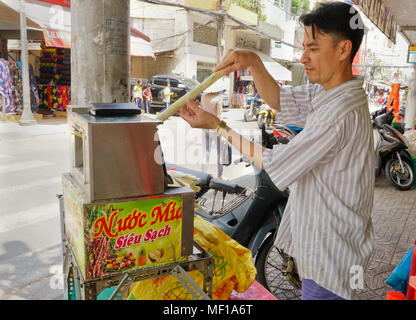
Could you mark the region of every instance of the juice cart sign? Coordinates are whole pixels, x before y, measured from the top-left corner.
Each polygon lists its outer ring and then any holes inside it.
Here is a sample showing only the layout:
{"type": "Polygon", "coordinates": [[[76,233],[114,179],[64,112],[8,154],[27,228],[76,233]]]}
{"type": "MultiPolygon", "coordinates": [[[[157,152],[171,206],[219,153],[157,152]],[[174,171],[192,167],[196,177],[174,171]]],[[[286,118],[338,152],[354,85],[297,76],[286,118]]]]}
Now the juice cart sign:
{"type": "Polygon", "coordinates": [[[124,271],[132,271],[139,268],[153,266],[176,261],[181,258],[182,212],[182,196],[177,196],[167,197],[147,198],[136,201],[99,205],[87,205],[86,210],[86,232],[85,236],[86,242],[86,259],[87,263],[86,278],[90,279],[110,273],[124,271]]]}
{"type": "Polygon", "coordinates": [[[416,64],[416,45],[410,45],[409,47],[408,56],[408,61],[406,62],[416,64]]]}

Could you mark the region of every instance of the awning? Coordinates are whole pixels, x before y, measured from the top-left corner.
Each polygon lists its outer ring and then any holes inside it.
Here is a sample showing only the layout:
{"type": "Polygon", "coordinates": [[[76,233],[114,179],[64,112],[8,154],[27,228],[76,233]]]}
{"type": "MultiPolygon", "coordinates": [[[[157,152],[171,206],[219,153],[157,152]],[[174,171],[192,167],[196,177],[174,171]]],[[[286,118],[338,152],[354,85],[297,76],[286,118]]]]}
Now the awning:
{"type": "MultiPolygon", "coordinates": [[[[150,39],[145,35],[136,29],[132,28],[131,29],[130,45],[131,47],[131,56],[150,57],[154,58],[152,47],[150,43],[150,39]]],[[[50,47],[67,48],[71,48],[71,32],[49,29],[44,29],[43,32],[46,46],[50,47]]]]}
{"type": "MultiPolygon", "coordinates": [[[[20,28],[20,13],[16,11],[12,8],[1,2],[0,3],[0,23],[4,25],[3,30],[15,30],[15,29],[19,30],[20,28]]],[[[28,28],[40,28],[40,26],[29,18],[30,17],[27,17],[26,22],[28,28]]]]}
{"type": "MultiPolygon", "coordinates": [[[[384,0],[352,0],[352,2],[360,8],[363,12],[386,36],[389,39],[394,43],[396,42],[396,33],[398,29],[398,24],[395,18],[392,14],[390,8],[386,4],[384,0]]],[[[414,0],[399,1],[394,0],[394,4],[395,2],[402,8],[400,15],[406,14],[406,10],[412,6],[411,4],[414,0]]],[[[414,13],[410,13],[411,19],[414,20],[414,13]]],[[[393,3],[393,1],[388,1],[386,2],[391,2],[393,3]]]]}
{"type": "Polygon", "coordinates": [[[292,72],[274,60],[270,57],[262,53],[259,54],[259,55],[269,73],[270,73],[275,80],[280,81],[291,81],[292,79],[292,72]]]}
{"type": "MultiPolygon", "coordinates": [[[[261,59],[267,70],[273,78],[277,81],[292,81],[292,72],[274,60],[269,56],[262,52],[255,50],[249,50],[255,52],[261,59]]],[[[248,50],[249,49],[242,49],[244,50],[248,50]]]]}
{"type": "MultiPolygon", "coordinates": [[[[0,39],[20,39],[20,14],[16,11],[0,1],[0,39]]],[[[26,19],[27,31],[27,40],[43,40],[42,30],[40,26],[29,18],[26,19]]]]}
{"type": "MultiPolygon", "coordinates": [[[[25,1],[25,9],[27,18],[34,22],[38,28],[47,29],[60,30],[69,32],[71,29],[71,13],[69,7],[59,6],[53,3],[49,3],[44,1],[32,0],[30,1],[25,1]]],[[[11,10],[14,11],[17,16],[20,16],[20,1],[12,0],[0,0],[1,3],[6,6],[11,10]]],[[[17,24],[20,25],[20,17],[19,19],[17,24]]]]}
{"type": "Polygon", "coordinates": [[[71,48],[71,33],[66,31],[55,30],[49,29],[44,29],[43,31],[45,43],[47,47],[67,48],[71,48]]]}
{"type": "MultiPolygon", "coordinates": [[[[154,58],[154,55],[150,40],[147,36],[143,34],[139,31],[135,29],[131,28],[130,46],[131,48],[131,56],[148,57],[154,58]]],[[[71,48],[71,32],[61,31],[59,30],[45,29],[43,30],[45,41],[46,46],[50,47],[67,48],[71,48]]]]}
{"type": "MultiPolygon", "coordinates": [[[[45,42],[48,47],[71,48],[71,12],[69,8],[70,2],[67,0],[45,0],[39,1],[33,0],[30,2],[26,2],[26,14],[28,18],[28,27],[33,26],[42,29],[45,42]],[[58,4],[62,6],[60,10],[56,10],[52,7],[58,4]]],[[[150,42],[150,38],[135,28],[130,29],[131,56],[154,57],[153,49],[150,42]]],[[[19,30],[20,28],[20,6],[18,1],[12,0],[0,0],[0,19],[3,15],[3,7],[8,10],[8,16],[14,16],[19,30]]]]}

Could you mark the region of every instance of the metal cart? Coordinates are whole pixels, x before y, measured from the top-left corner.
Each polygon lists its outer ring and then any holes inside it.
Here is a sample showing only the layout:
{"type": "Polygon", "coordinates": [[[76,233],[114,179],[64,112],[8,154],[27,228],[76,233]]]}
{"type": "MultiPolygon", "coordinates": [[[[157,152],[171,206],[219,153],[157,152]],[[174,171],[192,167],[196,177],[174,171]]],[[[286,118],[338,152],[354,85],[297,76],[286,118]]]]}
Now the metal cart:
{"type": "Polygon", "coordinates": [[[63,254],[64,258],[65,293],[68,299],[97,299],[104,289],[112,288],[110,299],[120,299],[125,297],[132,283],[168,275],[173,275],[192,295],[195,299],[211,299],[214,268],[214,258],[193,240],[194,192],[187,188],[176,188],[168,187],[168,177],[161,152],[157,134],[158,123],[143,119],[139,116],[114,116],[119,109],[126,110],[126,106],[106,105],[95,106],[99,110],[111,111],[111,117],[95,117],[91,111],[94,106],[68,107],[68,123],[72,133],[71,146],[71,171],[63,176],[63,195],[59,195],[63,254]],[[147,254],[147,263],[141,266],[133,256],[128,268],[106,269],[105,259],[117,252],[118,248],[114,243],[131,236],[136,237],[134,244],[124,241],[122,249],[126,246],[138,255],[136,247],[141,246],[145,247],[146,253],[155,249],[153,244],[163,247],[164,239],[176,241],[173,247],[174,255],[168,258],[166,253],[161,260],[154,260],[147,254]],[[197,270],[203,274],[202,290],[186,272],[197,270]],[[105,241],[105,253],[102,244],[93,246],[87,241],[96,231],[105,241]],[[106,209],[114,205],[119,209],[110,212],[119,224],[110,224],[106,209]],[[159,232],[155,240],[145,241],[145,235],[150,230],[159,232]],[[118,227],[119,234],[113,237],[112,231],[114,227],[118,227]],[[100,272],[89,272],[93,266],[100,268],[100,272]],[[99,210],[98,218],[91,214],[92,210],[99,210]],[[139,221],[137,211],[144,211],[139,221]],[[138,221],[148,223],[145,229],[138,221]],[[134,216],[136,224],[130,223],[134,216]],[[97,231],[97,226],[101,226],[101,231],[97,231]],[[159,230],[148,229],[151,226],[159,230]],[[93,250],[95,255],[89,256],[93,250]]]}

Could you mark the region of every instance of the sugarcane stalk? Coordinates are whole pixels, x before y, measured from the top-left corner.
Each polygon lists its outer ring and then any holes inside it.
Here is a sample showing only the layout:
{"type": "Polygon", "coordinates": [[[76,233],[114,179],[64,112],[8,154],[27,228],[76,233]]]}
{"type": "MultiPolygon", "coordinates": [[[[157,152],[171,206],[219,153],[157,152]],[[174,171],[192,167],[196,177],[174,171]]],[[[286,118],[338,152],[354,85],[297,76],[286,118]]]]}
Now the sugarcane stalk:
{"type": "Polygon", "coordinates": [[[170,106],[162,113],[157,116],[157,120],[165,121],[171,116],[176,113],[178,109],[185,105],[187,101],[196,98],[199,94],[205,90],[217,81],[223,76],[223,72],[219,71],[212,74],[199,85],[176,101],[170,106]]]}

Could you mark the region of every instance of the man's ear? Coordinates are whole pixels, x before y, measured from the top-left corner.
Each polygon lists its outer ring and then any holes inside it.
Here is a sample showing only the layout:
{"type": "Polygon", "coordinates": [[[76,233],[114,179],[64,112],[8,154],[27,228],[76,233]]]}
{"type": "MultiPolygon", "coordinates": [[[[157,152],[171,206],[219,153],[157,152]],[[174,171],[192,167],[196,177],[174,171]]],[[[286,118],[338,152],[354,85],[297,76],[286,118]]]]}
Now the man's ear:
{"type": "Polygon", "coordinates": [[[341,61],[349,59],[352,51],[352,42],[349,40],[341,40],[338,45],[339,46],[340,54],[340,59],[341,61]]]}

